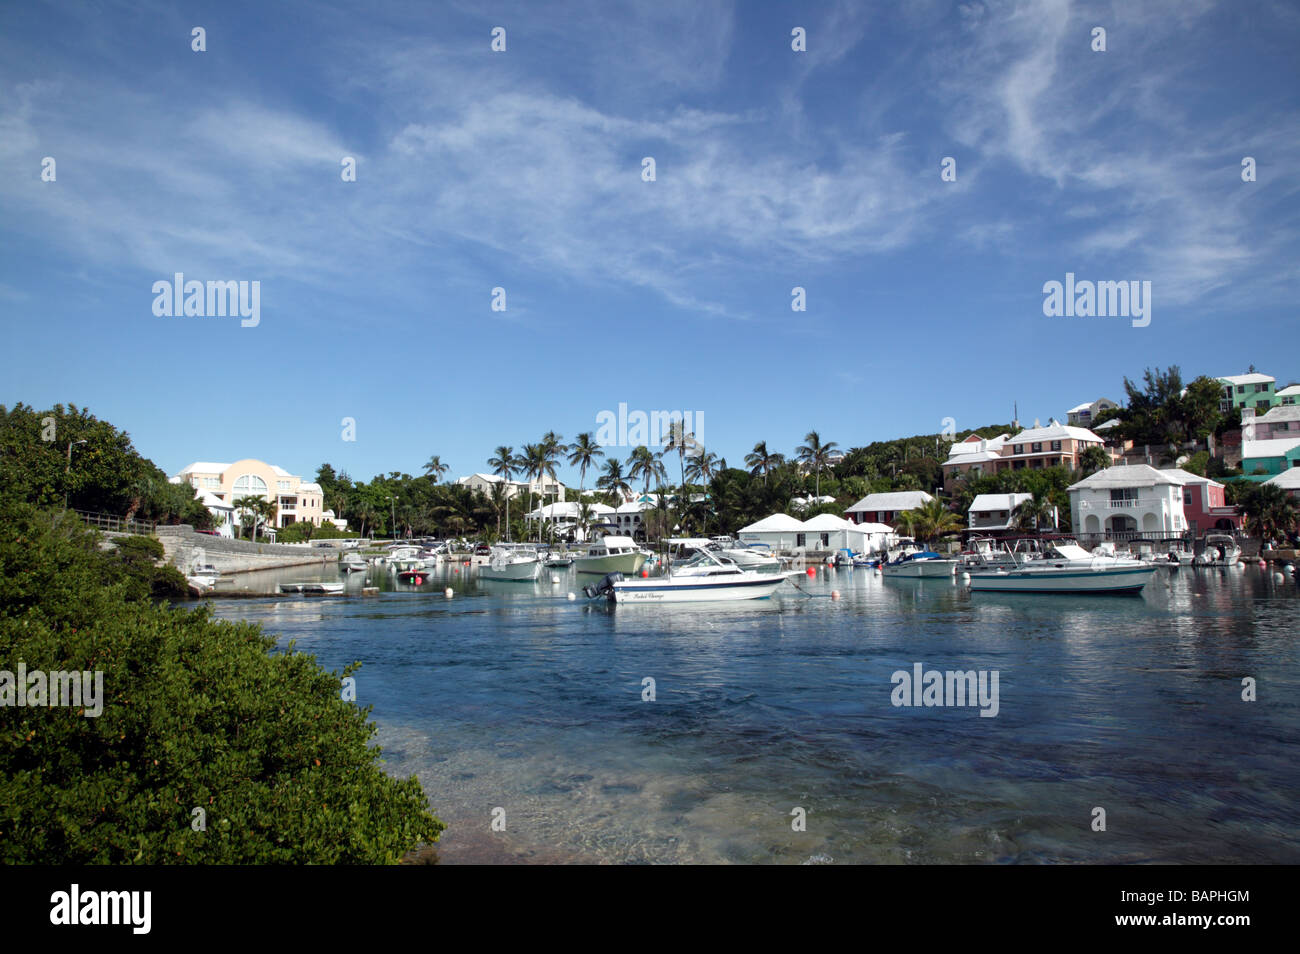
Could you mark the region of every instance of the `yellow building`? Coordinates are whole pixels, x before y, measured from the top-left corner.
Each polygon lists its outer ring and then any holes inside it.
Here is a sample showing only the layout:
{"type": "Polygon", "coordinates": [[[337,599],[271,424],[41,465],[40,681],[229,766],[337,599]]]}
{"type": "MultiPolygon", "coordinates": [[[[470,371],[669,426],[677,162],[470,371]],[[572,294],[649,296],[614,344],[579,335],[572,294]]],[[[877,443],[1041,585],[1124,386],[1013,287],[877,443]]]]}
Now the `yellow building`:
{"type": "Polygon", "coordinates": [[[243,459],[232,463],[195,462],[180,471],[171,481],[179,483],[188,483],[202,493],[210,494],[227,506],[233,506],[238,499],[248,496],[258,496],[277,502],[277,512],[274,526],[280,528],[305,520],[319,527],[325,516],[321,486],[288,472],[281,468],[256,459],[243,459]]]}

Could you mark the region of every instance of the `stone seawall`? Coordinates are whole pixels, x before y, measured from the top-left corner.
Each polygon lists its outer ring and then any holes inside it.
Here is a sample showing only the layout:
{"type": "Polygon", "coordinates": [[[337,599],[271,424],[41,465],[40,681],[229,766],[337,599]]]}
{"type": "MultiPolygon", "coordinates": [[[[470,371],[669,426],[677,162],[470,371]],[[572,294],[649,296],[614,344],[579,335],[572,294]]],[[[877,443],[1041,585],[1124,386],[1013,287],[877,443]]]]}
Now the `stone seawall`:
{"type": "Polygon", "coordinates": [[[198,533],[189,525],[159,525],[155,531],[164,548],[166,560],[184,573],[195,564],[210,563],[223,575],[251,571],[305,565],[317,565],[337,562],[339,550],[271,544],[229,539],[198,533]]]}

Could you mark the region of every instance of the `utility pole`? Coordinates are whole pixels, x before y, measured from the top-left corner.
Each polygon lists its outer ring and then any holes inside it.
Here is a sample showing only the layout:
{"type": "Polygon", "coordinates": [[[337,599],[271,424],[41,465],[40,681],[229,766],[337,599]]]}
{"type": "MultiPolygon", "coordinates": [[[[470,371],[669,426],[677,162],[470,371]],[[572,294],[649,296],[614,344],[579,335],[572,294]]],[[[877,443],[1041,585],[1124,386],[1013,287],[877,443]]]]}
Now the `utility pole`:
{"type": "Polygon", "coordinates": [[[395,504],[397,497],[396,495],[390,495],[390,513],[392,521],[392,531],[393,539],[396,540],[395,504]]]}

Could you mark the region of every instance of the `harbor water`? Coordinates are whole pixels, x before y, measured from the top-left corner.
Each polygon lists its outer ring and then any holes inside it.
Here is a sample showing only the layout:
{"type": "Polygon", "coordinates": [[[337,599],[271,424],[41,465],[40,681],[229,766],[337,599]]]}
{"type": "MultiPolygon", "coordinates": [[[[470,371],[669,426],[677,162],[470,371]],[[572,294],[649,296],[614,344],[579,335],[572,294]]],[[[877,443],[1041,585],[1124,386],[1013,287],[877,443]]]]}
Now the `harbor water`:
{"type": "Polygon", "coordinates": [[[585,600],[580,585],[594,578],[549,569],[537,584],[479,581],[471,568],[439,569],[425,586],[400,586],[381,570],[352,576],[347,591],[381,584],[379,597],[270,596],[277,582],[337,576],[286,571],[247,576],[266,597],[213,602],[223,618],[256,621],[334,671],[358,660],[357,704],[370,705],[389,772],[420,777],[435,812],[449,825],[437,851],[441,863],[524,862],[635,863],[1300,863],[1300,827],[1293,804],[1300,785],[1300,599],[1295,580],[1252,567],[1161,570],[1138,598],[972,593],[958,580],[895,580],[864,569],[821,570],[765,601],[669,606],[617,606],[585,600]],[[934,670],[996,674],[997,705],[899,705],[896,673],[911,673],[934,670]]]}

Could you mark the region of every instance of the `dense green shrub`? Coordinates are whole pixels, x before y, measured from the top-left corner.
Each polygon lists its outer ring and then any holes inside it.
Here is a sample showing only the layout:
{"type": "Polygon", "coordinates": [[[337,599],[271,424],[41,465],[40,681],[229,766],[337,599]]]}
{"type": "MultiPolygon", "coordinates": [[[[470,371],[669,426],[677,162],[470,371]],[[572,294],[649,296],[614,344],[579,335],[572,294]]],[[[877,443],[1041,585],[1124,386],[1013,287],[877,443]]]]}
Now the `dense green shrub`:
{"type": "MultiPolygon", "coordinates": [[[[275,643],[254,624],[218,622],[207,608],[193,611],[166,608],[141,597],[138,581],[116,579],[108,569],[129,559],[97,551],[93,536],[73,522],[9,503],[0,512],[0,669],[102,671],[102,714],[87,719],[76,708],[0,706],[0,863],[390,863],[418,844],[435,841],[444,825],[430,813],[417,779],[398,780],[383,772],[367,710],[340,699],[341,675],[325,672],[309,654],[270,652],[275,643]],[[195,831],[195,807],[204,809],[206,830],[195,831]]],[[[123,551],[133,559],[154,551],[147,543],[127,542],[123,551]]]]}

